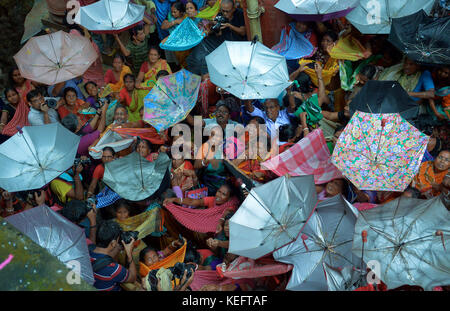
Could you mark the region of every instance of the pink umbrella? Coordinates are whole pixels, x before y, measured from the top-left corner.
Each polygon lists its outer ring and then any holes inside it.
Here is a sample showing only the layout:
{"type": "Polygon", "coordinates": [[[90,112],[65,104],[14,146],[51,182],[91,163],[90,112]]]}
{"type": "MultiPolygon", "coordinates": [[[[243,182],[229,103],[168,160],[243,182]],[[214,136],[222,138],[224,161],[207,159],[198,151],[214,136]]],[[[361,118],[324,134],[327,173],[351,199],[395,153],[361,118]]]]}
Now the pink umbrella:
{"type": "Polygon", "coordinates": [[[69,80],[76,77],[82,76],[91,65],[97,59],[98,55],[87,38],[66,33],[62,31],[58,32],[31,38],[19,52],[14,57],[18,67],[23,77],[31,80],[49,85],[52,85],[69,80]]]}

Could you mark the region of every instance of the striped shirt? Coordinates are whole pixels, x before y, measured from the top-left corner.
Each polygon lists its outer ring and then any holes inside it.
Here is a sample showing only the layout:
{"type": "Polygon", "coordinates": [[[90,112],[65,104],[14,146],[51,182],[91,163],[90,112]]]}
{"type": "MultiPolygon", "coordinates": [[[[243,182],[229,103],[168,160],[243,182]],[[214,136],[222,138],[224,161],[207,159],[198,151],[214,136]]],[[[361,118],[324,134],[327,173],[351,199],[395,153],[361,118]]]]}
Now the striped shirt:
{"type": "Polygon", "coordinates": [[[141,67],[142,64],[146,61],[148,57],[149,45],[148,43],[149,35],[147,35],[142,43],[137,45],[132,41],[131,41],[127,44],[126,49],[130,51],[130,57],[132,61],[132,65],[131,68],[134,75],[137,76],[141,67]]]}
{"type": "MultiPolygon", "coordinates": [[[[120,291],[121,289],[119,284],[125,282],[130,274],[127,269],[121,265],[115,262],[114,262],[94,273],[94,277],[95,281],[94,283],[94,287],[101,291],[120,291]]],[[[90,250],[90,259],[92,264],[98,259],[105,257],[107,255],[95,253],[90,250]]]]}

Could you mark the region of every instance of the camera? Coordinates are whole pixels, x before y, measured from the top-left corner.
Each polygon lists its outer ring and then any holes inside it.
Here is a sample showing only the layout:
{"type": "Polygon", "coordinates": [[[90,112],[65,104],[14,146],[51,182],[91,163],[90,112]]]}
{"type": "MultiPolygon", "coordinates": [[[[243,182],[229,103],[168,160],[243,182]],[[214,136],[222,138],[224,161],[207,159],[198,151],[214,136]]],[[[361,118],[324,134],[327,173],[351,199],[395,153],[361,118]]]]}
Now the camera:
{"type": "Polygon", "coordinates": [[[219,33],[220,31],[220,29],[223,23],[228,23],[229,21],[228,19],[221,14],[219,13],[214,19],[213,21],[217,22],[216,24],[211,27],[211,31],[212,29],[215,33],[219,33]]]}
{"type": "Polygon", "coordinates": [[[50,108],[55,109],[57,105],[57,101],[53,98],[49,98],[45,100],[45,104],[50,108]]]}
{"type": "Polygon", "coordinates": [[[133,238],[136,240],[138,239],[139,232],[137,231],[121,231],[120,238],[120,240],[124,242],[125,244],[129,244],[133,238]]]}
{"type": "Polygon", "coordinates": [[[187,270],[186,279],[189,279],[192,275],[192,271],[195,271],[196,266],[192,264],[183,263],[177,262],[173,267],[169,268],[175,278],[182,279],[184,274],[184,271],[187,270]]]}
{"type": "Polygon", "coordinates": [[[103,98],[99,98],[96,104],[97,104],[97,109],[100,108],[111,101],[111,95],[109,95],[103,98]]]}
{"type": "Polygon", "coordinates": [[[91,196],[93,197],[89,197],[86,201],[86,202],[90,208],[89,210],[93,208],[92,207],[95,205],[96,206],[98,202],[96,196],[91,196]]]}
{"type": "Polygon", "coordinates": [[[80,164],[84,166],[85,165],[90,165],[91,163],[91,162],[89,158],[85,160],[81,160],[81,158],[75,158],[74,165],[76,167],[80,164]]]}

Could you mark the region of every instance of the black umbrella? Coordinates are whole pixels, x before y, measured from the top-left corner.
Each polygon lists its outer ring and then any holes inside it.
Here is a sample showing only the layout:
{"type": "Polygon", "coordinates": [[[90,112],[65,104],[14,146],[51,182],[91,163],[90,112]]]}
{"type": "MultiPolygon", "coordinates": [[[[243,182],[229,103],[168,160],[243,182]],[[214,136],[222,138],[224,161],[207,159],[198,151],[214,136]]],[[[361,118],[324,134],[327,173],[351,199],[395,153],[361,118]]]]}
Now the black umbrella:
{"type": "Polygon", "coordinates": [[[407,55],[407,57],[421,64],[433,64],[437,65],[450,63],[450,16],[438,18],[437,19],[427,16],[425,12],[422,10],[414,14],[399,18],[393,18],[390,34],[388,40],[401,51],[407,55]]]}
{"type": "Polygon", "coordinates": [[[196,46],[195,46],[190,54],[186,59],[187,67],[186,69],[191,72],[198,75],[202,75],[208,73],[208,70],[206,62],[205,57],[212,52],[224,41],[222,38],[215,35],[210,35],[204,39],[196,46]]]}
{"type": "Polygon", "coordinates": [[[412,99],[399,83],[395,81],[385,81],[369,80],[351,102],[349,106],[350,115],[353,115],[356,110],[369,113],[398,113],[406,120],[413,124],[415,119],[418,115],[419,107],[416,102],[412,99]]]}

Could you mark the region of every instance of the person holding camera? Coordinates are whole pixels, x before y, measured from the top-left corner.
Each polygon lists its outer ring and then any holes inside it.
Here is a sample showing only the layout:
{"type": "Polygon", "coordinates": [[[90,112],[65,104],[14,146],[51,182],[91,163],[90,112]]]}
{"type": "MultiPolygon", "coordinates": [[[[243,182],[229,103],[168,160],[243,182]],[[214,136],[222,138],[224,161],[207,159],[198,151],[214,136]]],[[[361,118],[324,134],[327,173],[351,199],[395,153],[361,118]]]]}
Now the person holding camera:
{"type": "Polygon", "coordinates": [[[96,204],[95,200],[81,201],[83,200],[71,200],[66,204],[60,212],[62,216],[63,216],[73,223],[85,229],[85,235],[92,243],[96,244],[97,220],[97,213],[96,204]]]}
{"type": "Polygon", "coordinates": [[[220,7],[220,12],[213,21],[214,25],[211,29],[210,34],[214,34],[222,39],[222,41],[246,41],[246,36],[245,23],[243,11],[235,6],[234,0],[222,0],[220,7]]]}
{"type": "Polygon", "coordinates": [[[135,239],[133,238],[127,243],[121,239],[122,230],[116,222],[110,220],[101,224],[98,228],[96,236],[96,243],[95,248],[91,247],[89,251],[94,274],[94,287],[101,291],[121,291],[120,283],[133,283],[136,281],[137,271],[135,264],[132,257],[132,253],[134,246],[135,239]],[[116,262],[115,258],[123,248],[125,250],[128,264],[129,264],[128,269],[116,262]]]}
{"type": "Polygon", "coordinates": [[[39,89],[29,91],[27,95],[27,100],[30,107],[30,110],[28,114],[28,122],[33,126],[37,125],[41,125],[59,122],[59,117],[57,111],[54,109],[49,107],[42,93],[39,89]]]}
{"type": "MultiPolygon", "coordinates": [[[[69,201],[73,199],[84,200],[84,190],[80,175],[83,170],[83,164],[84,162],[80,161],[79,163],[75,163],[71,170],[73,177],[70,173],[70,170],[62,174],[54,180],[50,182],[50,188],[52,192],[56,197],[62,205],[69,201]]],[[[87,161],[87,157],[81,157],[81,160],[87,161]]]]}

